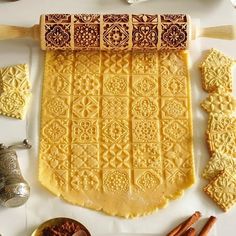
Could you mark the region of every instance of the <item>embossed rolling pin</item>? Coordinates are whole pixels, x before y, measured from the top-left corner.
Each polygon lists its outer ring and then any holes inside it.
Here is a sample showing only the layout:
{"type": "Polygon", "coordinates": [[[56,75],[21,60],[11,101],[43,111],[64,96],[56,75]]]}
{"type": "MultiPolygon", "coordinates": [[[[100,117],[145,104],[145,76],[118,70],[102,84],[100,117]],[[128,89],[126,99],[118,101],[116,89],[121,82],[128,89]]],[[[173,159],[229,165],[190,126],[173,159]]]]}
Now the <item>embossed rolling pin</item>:
{"type": "Polygon", "coordinates": [[[120,14],[106,14],[102,15],[96,14],[49,14],[40,16],[40,24],[29,28],[23,27],[0,25],[0,40],[29,37],[40,41],[41,48],[44,50],[83,50],[87,49],[116,50],[123,50],[150,49],[161,50],[176,49],[178,50],[187,49],[192,39],[199,37],[205,37],[231,40],[236,38],[236,26],[228,25],[205,28],[194,27],[189,16],[184,14],[174,14],[152,15],[142,14],[138,15],[120,14]]]}

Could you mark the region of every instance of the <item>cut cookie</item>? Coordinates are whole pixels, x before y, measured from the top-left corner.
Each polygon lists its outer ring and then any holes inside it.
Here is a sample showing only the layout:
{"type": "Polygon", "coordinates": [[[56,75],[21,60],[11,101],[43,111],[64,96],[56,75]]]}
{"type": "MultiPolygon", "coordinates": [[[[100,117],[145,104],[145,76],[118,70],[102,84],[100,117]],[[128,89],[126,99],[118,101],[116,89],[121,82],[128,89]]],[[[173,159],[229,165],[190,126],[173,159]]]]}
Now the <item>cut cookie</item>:
{"type": "Polygon", "coordinates": [[[227,66],[221,66],[217,68],[209,67],[202,67],[201,70],[202,85],[203,89],[207,92],[213,92],[220,88],[226,91],[231,92],[232,92],[232,79],[233,81],[232,74],[232,66],[225,65],[227,66]]]}
{"type": "Polygon", "coordinates": [[[200,68],[202,75],[202,85],[203,89],[207,92],[213,92],[220,88],[225,91],[232,92],[232,67],[235,63],[235,61],[229,57],[225,56],[222,52],[218,51],[219,50],[211,49],[205,60],[201,63],[200,68]]]}
{"type": "Polygon", "coordinates": [[[236,202],[236,176],[226,171],[223,171],[214,178],[204,189],[204,191],[218,206],[225,211],[229,210],[236,202]]]}
{"type": "Polygon", "coordinates": [[[226,170],[230,173],[236,172],[236,158],[223,153],[217,152],[215,152],[212,156],[204,170],[203,169],[202,177],[208,180],[210,180],[214,178],[221,172],[225,170],[226,170]]]}
{"type": "Polygon", "coordinates": [[[221,132],[236,131],[236,118],[231,116],[215,113],[217,114],[210,114],[208,122],[208,125],[207,132],[212,133],[217,132],[215,133],[221,132]]]}
{"type": "Polygon", "coordinates": [[[209,113],[216,113],[227,114],[231,114],[235,111],[236,105],[236,101],[232,95],[230,94],[232,93],[224,92],[223,90],[219,90],[219,91],[212,93],[201,103],[202,108],[209,113]]]}
{"type": "Polygon", "coordinates": [[[30,91],[29,74],[28,67],[25,63],[20,65],[18,65],[7,67],[0,69],[0,106],[0,114],[11,117],[19,119],[23,119],[25,115],[27,106],[30,96],[30,91]]]}
{"type": "Polygon", "coordinates": [[[235,64],[235,60],[223,54],[223,53],[216,49],[211,49],[207,55],[204,61],[200,64],[200,68],[207,67],[218,68],[222,66],[233,66],[235,64]]]}
{"type": "Polygon", "coordinates": [[[228,154],[229,155],[234,156],[236,152],[236,118],[231,116],[229,116],[222,114],[214,113],[216,114],[210,114],[208,122],[208,126],[206,134],[208,145],[209,143],[209,149],[211,154],[215,152],[215,151],[228,154]]]}
{"type": "Polygon", "coordinates": [[[207,137],[207,140],[209,147],[210,152],[212,153],[216,151],[218,151],[230,155],[234,156],[236,153],[236,132],[234,131],[230,132],[224,132],[220,133],[208,132],[206,133],[207,137]]]}

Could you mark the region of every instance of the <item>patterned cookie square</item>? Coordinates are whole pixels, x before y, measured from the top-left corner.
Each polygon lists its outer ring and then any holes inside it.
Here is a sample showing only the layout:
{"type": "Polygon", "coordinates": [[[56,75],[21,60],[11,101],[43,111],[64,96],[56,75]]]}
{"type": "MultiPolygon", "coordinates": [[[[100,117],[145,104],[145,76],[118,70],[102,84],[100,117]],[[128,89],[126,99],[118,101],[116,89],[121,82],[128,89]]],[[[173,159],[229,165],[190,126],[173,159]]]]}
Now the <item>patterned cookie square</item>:
{"type": "Polygon", "coordinates": [[[157,119],[159,118],[158,113],[159,115],[159,107],[158,100],[157,98],[149,97],[141,97],[133,99],[132,104],[132,114],[133,118],[140,119],[153,119],[151,118],[157,119]]]}
{"type": "Polygon", "coordinates": [[[145,53],[137,52],[133,52],[132,55],[132,74],[135,75],[147,75],[152,74],[157,75],[158,73],[158,54],[156,53],[148,53],[150,52],[145,53]]]}
{"type": "Polygon", "coordinates": [[[15,90],[15,92],[13,87],[11,90],[6,90],[0,94],[0,115],[8,116],[14,118],[20,119],[24,119],[24,118],[26,114],[26,109],[28,105],[31,94],[28,91],[28,93],[15,90]]]}
{"type": "Polygon", "coordinates": [[[72,126],[71,130],[72,134],[72,142],[77,143],[96,143],[98,140],[98,120],[94,119],[81,119],[77,120],[73,120],[72,122],[72,126]]]}
{"type": "Polygon", "coordinates": [[[51,95],[70,95],[71,91],[71,84],[72,76],[64,74],[60,74],[56,73],[49,76],[48,76],[50,79],[50,81],[48,81],[47,85],[44,85],[43,90],[44,94],[51,95]]]}
{"type": "MultiPolygon", "coordinates": [[[[176,142],[182,141],[186,142],[189,140],[186,140],[186,137],[188,137],[190,130],[189,123],[188,125],[188,120],[180,120],[174,119],[170,119],[168,120],[163,120],[161,121],[162,131],[162,135],[166,138],[170,140],[175,143],[176,142]]],[[[186,143],[186,145],[190,145],[187,143],[186,143]]]]}
{"type": "Polygon", "coordinates": [[[0,69],[0,114],[3,115],[19,119],[23,119],[25,117],[27,105],[28,105],[30,96],[31,96],[30,89],[29,75],[28,66],[25,64],[21,64],[19,65],[11,66],[0,69]]]}
{"type": "Polygon", "coordinates": [[[50,118],[60,118],[69,119],[70,115],[69,113],[70,109],[70,97],[68,96],[57,96],[54,95],[50,96],[45,96],[42,103],[42,107],[43,107],[42,111],[41,111],[43,115],[46,115],[50,118]]]}
{"type": "Polygon", "coordinates": [[[0,78],[2,90],[3,91],[9,90],[14,88],[22,92],[28,92],[30,88],[29,76],[29,72],[28,65],[24,64],[20,64],[18,65],[6,67],[0,69],[0,78]]]}
{"type": "Polygon", "coordinates": [[[234,131],[235,132],[229,132],[215,133],[207,132],[206,134],[207,136],[207,140],[210,152],[212,153],[216,151],[222,152],[230,155],[235,156],[236,154],[236,132],[234,131]]]}
{"type": "Polygon", "coordinates": [[[162,77],[161,80],[161,95],[164,96],[183,97],[187,97],[188,92],[187,85],[187,79],[189,79],[185,76],[171,76],[167,77],[162,77]]]}
{"type": "Polygon", "coordinates": [[[129,83],[129,76],[123,75],[112,75],[104,74],[103,79],[103,94],[106,95],[128,95],[129,83]]]}
{"type": "Polygon", "coordinates": [[[99,114],[99,98],[94,96],[75,96],[73,97],[72,106],[72,117],[73,119],[84,118],[98,118],[99,114]]]}
{"type": "Polygon", "coordinates": [[[188,117],[188,102],[183,98],[162,98],[161,101],[161,115],[162,119],[187,119],[188,117]]]}
{"type": "Polygon", "coordinates": [[[95,168],[99,168],[99,149],[98,144],[72,144],[71,161],[71,169],[78,170],[82,168],[89,168],[87,169],[95,168]]]}
{"type": "Polygon", "coordinates": [[[225,170],[229,171],[228,172],[233,174],[235,172],[236,174],[236,158],[235,156],[233,157],[223,153],[217,152],[215,152],[211,157],[211,158],[206,166],[203,171],[202,176],[204,178],[208,180],[210,180],[214,178],[220,173],[225,170]]]}
{"type": "Polygon", "coordinates": [[[68,143],[68,136],[69,120],[65,119],[45,119],[42,127],[41,134],[42,140],[44,140],[48,142],[49,143],[57,143],[64,144],[68,143]]]}
{"type": "Polygon", "coordinates": [[[124,119],[128,119],[129,107],[129,101],[128,97],[112,97],[104,96],[102,99],[102,116],[104,119],[111,118],[124,119]]]}
{"type": "Polygon", "coordinates": [[[72,85],[73,87],[73,91],[72,89],[73,95],[80,95],[84,96],[89,95],[99,95],[100,93],[100,76],[97,74],[78,74],[80,75],[75,75],[74,80],[72,85]]]}
{"type": "Polygon", "coordinates": [[[69,150],[69,145],[67,144],[49,144],[44,140],[42,140],[42,145],[40,151],[40,158],[45,161],[50,168],[56,170],[68,170],[69,164],[67,156],[67,154],[69,150]]]}
{"type": "Polygon", "coordinates": [[[231,114],[235,111],[236,105],[236,101],[232,95],[231,93],[225,92],[222,90],[215,92],[210,94],[201,104],[202,108],[209,113],[216,113],[231,114]]]}
{"type": "Polygon", "coordinates": [[[103,170],[103,190],[108,193],[120,194],[129,192],[130,188],[130,170],[118,169],[110,169],[106,170],[107,169],[103,170]]]}
{"type": "Polygon", "coordinates": [[[72,190],[78,192],[83,191],[87,192],[94,191],[100,191],[101,185],[101,174],[99,170],[97,169],[90,169],[92,170],[85,169],[81,169],[79,170],[72,170],[70,174],[70,186],[72,190]]]}
{"type": "Polygon", "coordinates": [[[145,97],[146,96],[151,96],[155,97],[158,96],[158,80],[157,76],[153,75],[133,75],[132,78],[132,93],[133,95],[138,97],[141,96],[145,97]]]}
{"type": "Polygon", "coordinates": [[[128,141],[129,137],[129,128],[128,121],[124,120],[113,119],[111,120],[103,120],[102,125],[101,133],[103,142],[108,143],[125,143],[128,141]]]}
{"type": "Polygon", "coordinates": [[[134,169],[134,183],[137,188],[138,186],[138,189],[144,192],[149,191],[157,191],[158,186],[163,182],[161,170],[155,170],[155,171],[152,169],[134,169]]]}
{"type": "Polygon", "coordinates": [[[177,143],[173,145],[173,146],[169,151],[164,154],[163,163],[164,170],[165,176],[167,183],[167,185],[171,185],[174,183],[185,183],[186,185],[186,179],[188,179],[191,183],[191,179],[194,179],[194,173],[191,167],[192,165],[192,160],[188,158],[189,152],[184,148],[189,147],[183,143],[177,143]]]}
{"type": "Polygon", "coordinates": [[[128,143],[121,143],[105,144],[105,143],[101,145],[101,165],[104,169],[111,168],[109,169],[118,168],[123,168],[123,169],[132,167],[131,166],[130,153],[130,144],[128,143]]]}
{"type": "Polygon", "coordinates": [[[157,120],[134,120],[136,119],[132,120],[132,132],[133,142],[141,143],[144,142],[144,143],[149,142],[155,142],[153,143],[159,142],[160,138],[159,137],[159,125],[157,120]]]}
{"type": "Polygon", "coordinates": [[[74,57],[75,57],[74,64],[74,73],[81,76],[88,75],[92,75],[94,74],[99,75],[100,71],[100,60],[101,52],[96,50],[92,51],[88,51],[84,50],[85,51],[81,51],[75,52],[74,57]]]}
{"type": "Polygon", "coordinates": [[[222,210],[227,211],[236,204],[236,176],[229,173],[230,172],[224,171],[218,175],[204,188],[204,192],[219,206],[222,210]]]}
{"type": "Polygon", "coordinates": [[[127,51],[121,52],[117,52],[111,53],[104,51],[102,51],[102,63],[101,68],[102,66],[102,72],[105,74],[114,74],[129,75],[130,73],[130,59],[131,55],[130,52],[125,52],[127,51]]]}
{"type": "Polygon", "coordinates": [[[153,168],[161,170],[162,169],[162,165],[161,148],[160,143],[137,143],[133,144],[133,166],[136,168],[153,168]]]}
{"type": "Polygon", "coordinates": [[[181,76],[188,78],[188,54],[181,52],[183,53],[177,52],[177,53],[171,50],[169,51],[161,51],[159,54],[159,69],[160,77],[164,79],[165,78],[178,78],[181,76]]]}
{"type": "Polygon", "coordinates": [[[221,89],[227,92],[232,92],[232,83],[233,79],[232,74],[232,67],[230,66],[210,67],[205,66],[201,68],[201,70],[202,86],[205,91],[210,93],[213,92],[218,91],[216,90],[221,89]]]}

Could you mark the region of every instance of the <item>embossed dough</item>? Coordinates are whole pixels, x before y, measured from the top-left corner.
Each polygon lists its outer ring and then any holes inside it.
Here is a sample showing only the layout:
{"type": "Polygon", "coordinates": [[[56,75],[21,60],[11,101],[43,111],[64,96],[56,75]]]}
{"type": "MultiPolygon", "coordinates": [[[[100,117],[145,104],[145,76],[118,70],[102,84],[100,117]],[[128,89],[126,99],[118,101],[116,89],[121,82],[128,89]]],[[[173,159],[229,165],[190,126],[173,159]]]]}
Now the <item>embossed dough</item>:
{"type": "Polygon", "coordinates": [[[194,174],[192,144],[192,127],[190,97],[190,81],[188,76],[187,59],[187,52],[132,52],[55,52],[46,52],[45,75],[43,90],[39,174],[40,182],[52,192],[68,201],[85,207],[103,211],[111,215],[116,215],[124,217],[134,217],[148,214],[166,205],[169,199],[174,199],[181,195],[185,189],[194,183],[194,174]]]}
{"type": "Polygon", "coordinates": [[[235,173],[230,173],[227,171],[223,171],[214,178],[204,189],[204,191],[222,210],[227,211],[233,206],[235,205],[236,201],[236,177],[235,173]]]}
{"type": "Polygon", "coordinates": [[[31,95],[30,90],[29,73],[27,64],[20,64],[3,68],[0,69],[0,114],[3,115],[19,119],[23,119],[25,115],[29,99],[31,95]]]}
{"type": "Polygon", "coordinates": [[[211,49],[208,54],[205,60],[201,63],[200,67],[202,75],[202,85],[203,89],[207,92],[212,92],[216,91],[220,88],[227,92],[232,92],[232,80],[233,82],[232,69],[233,65],[235,65],[235,61],[232,59],[226,56],[221,52],[215,49],[211,49]]]}

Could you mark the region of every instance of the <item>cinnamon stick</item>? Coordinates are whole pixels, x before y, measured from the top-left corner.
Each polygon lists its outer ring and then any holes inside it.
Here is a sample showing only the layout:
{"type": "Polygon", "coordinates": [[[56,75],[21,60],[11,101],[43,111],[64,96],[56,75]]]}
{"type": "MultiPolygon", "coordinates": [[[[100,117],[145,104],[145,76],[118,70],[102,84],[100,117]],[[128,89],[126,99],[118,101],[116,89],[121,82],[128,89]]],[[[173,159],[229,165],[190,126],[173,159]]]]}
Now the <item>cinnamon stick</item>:
{"type": "Polygon", "coordinates": [[[195,236],[196,234],[196,230],[195,229],[191,227],[192,228],[190,228],[183,234],[181,235],[184,236],[195,236]]]}
{"type": "Polygon", "coordinates": [[[166,235],[169,236],[181,236],[181,234],[185,233],[194,223],[198,221],[198,220],[201,216],[201,213],[198,211],[195,212],[195,213],[186,220],[177,226],[166,235]]]}
{"type": "Polygon", "coordinates": [[[217,219],[216,217],[212,216],[208,219],[208,220],[206,224],[204,226],[199,234],[199,236],[207,236],[209,232],[215,223],[217,219]]]}

